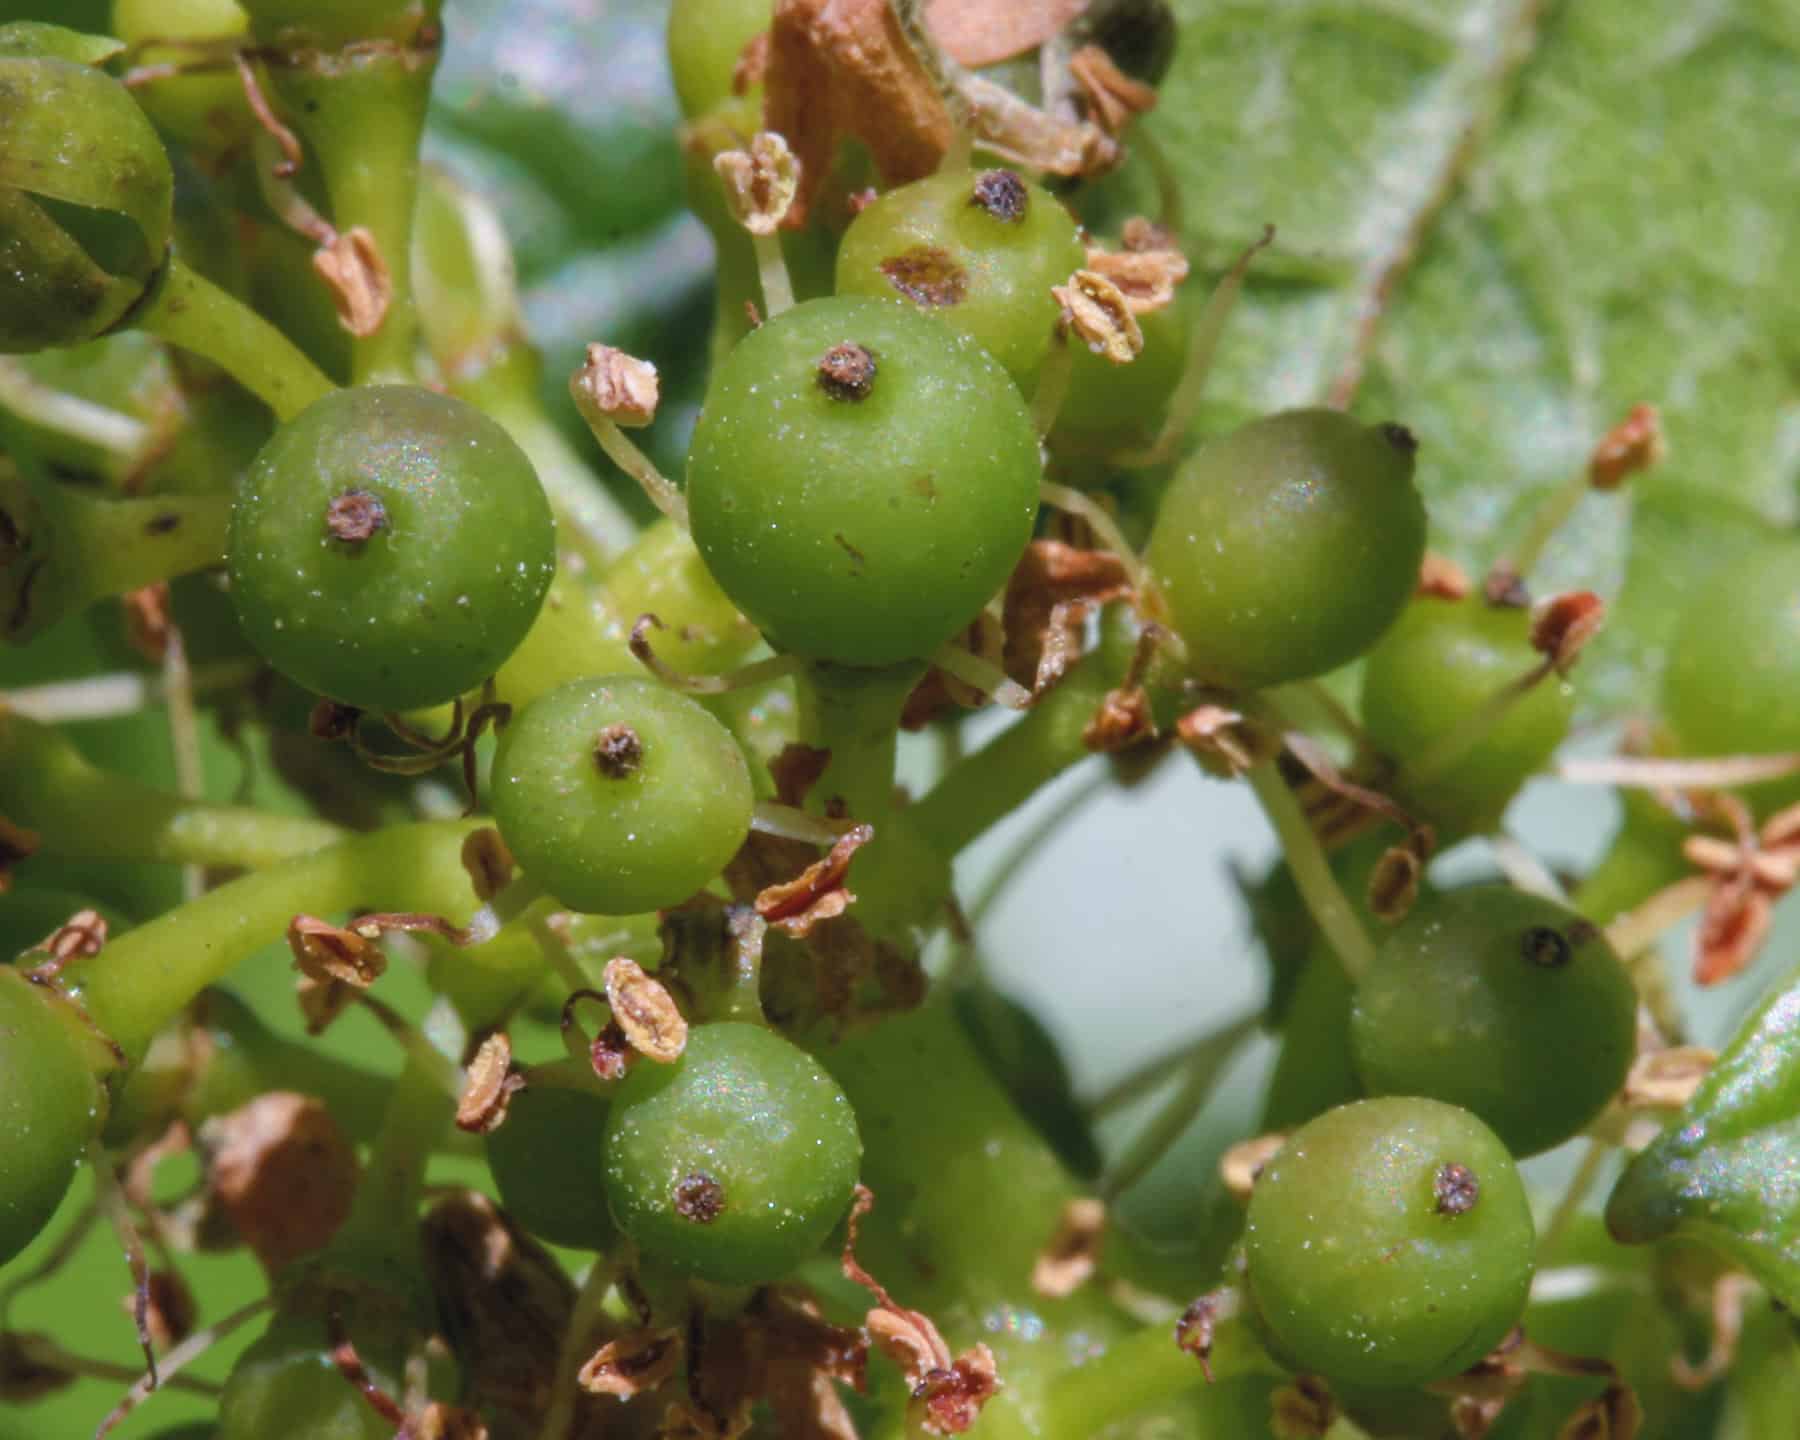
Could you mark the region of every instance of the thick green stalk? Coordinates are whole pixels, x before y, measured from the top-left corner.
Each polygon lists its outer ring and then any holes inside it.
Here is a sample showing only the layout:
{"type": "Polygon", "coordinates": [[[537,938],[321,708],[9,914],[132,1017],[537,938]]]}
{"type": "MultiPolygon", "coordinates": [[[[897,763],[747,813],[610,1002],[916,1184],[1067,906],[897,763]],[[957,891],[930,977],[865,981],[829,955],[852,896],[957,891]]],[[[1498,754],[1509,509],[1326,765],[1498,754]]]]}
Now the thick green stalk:
{"type": "Polygon", "coordinates": [[[294,916],[304,913],[328,915],[361,909],[429,912],[465,922],[477,903],[460,859],[462,843],[476,823],[456,821],[393,826],[235,880],[116,938],[96,956],[67,971],[93,1021],[135,1061],[154,1034],[176,1016],[201,989],[222,979],[244,958],[281,937],[294,916]]]}
{"type": "MultiPolygon", "coordinates": [[[[1112,1343],[1101,1356],[1068,1370],[1052,1383],[1045,1412],[1050,1424],[1041,1432],[1042,1440],[1085,1440],[1140,1411],[1156,1408],[1210,1383],[1197,1358],[1177,1347],[1171,1323],[1158,1323],[1112,1343]]],[[[1235,1391],[1231,1382],[1247,1377],[1284,1374],[1268,1357],[1244,1320],[1236,1318],[1219,1322],[1208,1362],[1212,1372],[1211,1384],[1235,1391]]],[[[1266,1414],[1266,1399],[1255,1397],[1260,1419],[1266,1414]]],[[[1223,1392],[1221,1403],[1231,1403],[1239,1397],[1223,1392]]]]}
{"type": "Polygon", "coordinates": [[[1264,761],[1252,767],[1245,775],[1276,834],[1296,884],[1312,916],[1352,983],[1360,980],[1374,963],[1374,944],[1334,876],[1319,841],[1273,761],[1264,761]]]}
{"type": "Polygon", "coordinates": [[[130,317],[131,325],[214,362],[270,406],[280,420],[286,421],[336,387],[286,336],[250,309],[184,264],[179,257],[171,257],[158,284],[141,308],[130,317]]]}
{"type": "Polygon", "coordinates": [[[91,765],[61,732],[6,710],[0,702],[0,814],[38,834],[42,853],[70,859],[132,861],[260,868],[333,844],[344,835],[338,827],[317,819],[273,814],[257,809],[192,801],[91,765]]]}

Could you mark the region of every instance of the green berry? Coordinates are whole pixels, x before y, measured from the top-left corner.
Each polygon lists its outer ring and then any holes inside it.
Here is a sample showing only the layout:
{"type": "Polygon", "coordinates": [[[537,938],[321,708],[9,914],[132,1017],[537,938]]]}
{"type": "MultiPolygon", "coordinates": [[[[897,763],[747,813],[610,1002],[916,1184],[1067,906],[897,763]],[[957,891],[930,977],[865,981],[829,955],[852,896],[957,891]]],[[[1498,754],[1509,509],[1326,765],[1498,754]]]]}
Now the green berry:
{"type": "Polygon", "coordinates": [[[694,541],[725,592],[777,647],[806,657],[871,668],[929,655],[964,628],[1005,582],[1031,534],[1040,476],[1036,436],[1016,387],[979,346],[897,302],[835,297],[802,304],[760,327],[737,346],[716,371],[689,453],[687,490],[694,541]]]}
{"type": "Polygon", "coordinates": [[[1567,734],[1574,712],[1572,689],[1552,677],[1518,699],[1461,757],[1435,775],[1414,780],[1407,768],[1477,715],[1501,687],[1524,674],[1542,659],[1530,646],[1530,615],[1526,609],[1493,606],[1474,595],[1456,602],[1425,595],[1415,600],[1368,654],[1362,674],[1361,719],[1374,745],[1400,765],[1392,793],[1415,815],[1439,828],[1440,839],[1495,830],[1508,804],[1527,779],[1543,769],[1567,734]]]}
{"type": "Polygon", "coordinates": [[[486,1138],[487,1155],[503,1208],[520,1226],[547,1243],[579,1249],[605,1250],[616,1234],[606,1200],[603,1154],[609,1106],[604,1098],[586,1091],[550,1086],[530,1086],[512,1098],[503,1123],[486,1138]]]}
{"type": "Polygon", "coordinates": [[[837,294],[903,300],[980,343],[1024,389],[1032,385],[1061,310],[1049,287],[1064,284],[1087,260],[1074,220],[1054,197],[1010,170],[950,170],[886,192],[864,209],[846,229],[837,257],[837,294]]]}
{"type": "Polygon", "coordinates": [[[691,121],[730,101],[735,93],[734,76],[745,49],[756,36],[768,30],[771,18],[771,0],[673,0],[668,15],[667,36],[670,69],[683,116],[691,121]]]}
{"type": "Polygon", "coordinates": [[[512,720],[503,734],[493,763],[490,802],[502,836],[525,873],[574,910],[627,916],[680,903],[716,877],[736,853],[747,834],[754,798],[747,764],[733,736],[698,702],[640,677],[612,677],[571,682],[537,698],[512,720]]]}
{"type": "Polygon", "coordinates": [[[247,42],[250,20],[236,0],[113,0],[112,30],[133,47],[133,64],[138,67],[187,66],[186,72],[154,79],[137,87],[134,93],[152,119],[170,135],[203,151],[219,151],[243,140],[254,121],[238,71],[227,60],[231,47],[247,42]]]}
{"type": "Polygon", "coordinates": [[[53,1215],[78,1170],[89,1142],[101,1126],[105,1104],[94,1061],[95,1041],[80,1030],[81,1023],[70,1006],[11,966],[0,966],[0,1153],[6,1157],[0,1168],[0,1264],[12,1258],[36,1236],[53,1215]]]}
{"type": "Polygon", "coordinates": [[[141,299],[164,262],[173,222],[173,174],[161,141],[144,113],[119,81],[93,66],[45,54],[45,26],[0,26],[0,244],[0,353],[20,353],[90,340],[118,324],[141,299]]]}
{"type": "Polygon", "coordinates": [[[377,710],[404,710],[443,703],[480,685],[511,654],[534,620],[555,568],[554,525],[530,461],[500,426],[464,402],[413,386],[378,386],[333,392],[281,427],[258,455],[233,508],[229,552],[232,593],[246,637],[277,669],[305,687],[350,705],[377,710]]]}
{"type": "Polygon", "coordinates": [[[1203,447],[1181,467],[1165,496],[1145,554],[1170,622],[1187,646],[1192,675],[1205,683],[1232,689],[1255,689],[1323,674],[1360,656],[1398,618],[1415,587],[1425,544],[1426,514],[1412,477],[1415,440],[1402,426],[1367,426],[1337,411],[1311,409],[1282,412],[1251,423],[1203,447]]]}
{"type": "Polygon", "coordinates": [[[1501,886],[1483,885],[1428,895],[1384,941],[1371,970],[1359,985],[1351,1018],[1351,1045],[1358,1073],[1371,1093],[1425,1095],[1468,1108],[1488,1124],[1517,1156],[1531,1155],[1563,1142],[1591,1122],[1622,1085],[1635,1050],[1636,990],[1598,928],[1554,901],[1501,886]]]}
{"type": "MultiPolygon", "coordinates": [[[[395,1426],[383,1419],[333,1361],[320,1317],[279,1314],[269,1327],[235,1362],[219,1401],[217,1440],[265,1440],[277,1434],[291,1440],[392,1440],[395,1426]]],[[[400,1394],[401,1357],[395,1344],[385,1345],[378,1355],[358,1345],[358,1356],[373,1381],[391,1396],[400,1394]]]]}
{"type": "Polygon", "coordinates": [[[1141,353],[1127,365],[1116,364],[1077,341],[1071,340],[1071,371],[1067,390],[1050,435],[1059,453],[1102,454],[1145,444],[1155,435],[1184,372],[1187,355],[1187,326],[1192,316],[1178,295],[1176,302],[1137,316],[1144,343],[1141,353]]]}
{"type": "Polygon", "coordinates": [[[847,1210],[860,1165],[861,1143],[849,1099],[815,1059],[770,1029],[744,1023],[720,1023],[693,1028],[680,1061],[668,1066],[642,1061],[633,1066],[613,1104],[606,1144],[607,1195],[618,1226],[649,1255],[720,1283],[762,1284],[779,1278],[817,1250],[847,1210]]]}
{"type": "Polygon", "coordinates": [[[1245,1223],[1246,1277],[1255,1310],[1279,1356],[1294,1367],[1360,1386],[1411,1386],[1446,1379],[1479,1361],[1522,1316],[1531,1280],[1535,1239],[1528,1201],[1513,1160],[1499,1139],[1470,1113],[1432,1100],[1392,1098],[1356,1102],[1327,1112],[1296,1131],[1256,1180],[1245,1223]]]}
{"type": "MultiPolygon", "coordinates": [[[[1756,548],[1735,549],[1707,580],[1683,599],[1682,620],[1673,637],[1662,688],[1663,715],[1684,754],[1696,757],[1800,752],[1800,707],[1793,702],[1800,693],[1800,540],[1785,536],[1756,548]]],[[[1763,816],[1800,799],[1800,780],[1791,779],[1747,790],[1746,796],[1763,816]]]]}

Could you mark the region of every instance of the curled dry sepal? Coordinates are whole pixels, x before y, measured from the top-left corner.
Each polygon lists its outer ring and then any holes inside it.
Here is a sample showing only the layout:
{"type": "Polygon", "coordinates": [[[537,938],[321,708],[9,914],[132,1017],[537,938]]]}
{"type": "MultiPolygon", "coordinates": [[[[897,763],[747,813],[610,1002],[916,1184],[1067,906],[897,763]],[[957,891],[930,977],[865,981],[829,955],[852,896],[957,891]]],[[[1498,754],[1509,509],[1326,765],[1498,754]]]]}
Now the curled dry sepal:
{"type": "Polygon", "coordinates": [[[587,345],[585,364],[571,377],[571,391],[583,413],[598,415],[623,428],[642,428],[654,419],[660,400],[660,384],[656,366],[613,347],[597,343],[587,345]]]}
{"type": "Polygon", "coordinates": [[[1707,897],[1694,941],[1694,980],[1701,985],[1714,985],[1741,972],[1750,964],[1768,936],[1775,904],[1800,880],[1800,803],[1779,811],[1754,830],[1739,801],[1719,801],[1734,820],[1735,842],[1708,835],[1692,835],[1684,842],[1683,855],[1709,882],[1707,897]]]}
{"type": "Polygon", "coordinates": [[[850,863],[856,851],[873,838],[873,827],[859,823],[843,833],[825,857],[808,866],[797,878],[764,887],[755,898],[756,913],[767,923],[781,929],[794,938],[805,938],[819,922],[841,915],[856,898],[846,885],[850,863]]]}
{"type": "Polygon", "coordinates": [[[617,957],[609,961],[604,970],[605,993],[615,1021],[634,1051],[657,1063],[672,1064],[680,1058],[686,1046],[688,1026],[667,988],[628,957],[617,957]]]}
{"type": "Polygon", "coordinates": [[[1142,351],[1145,342],[1133,306],[1119,286],[1106,275],[1090,269],[1075,270],[1065,285],[1051,287],[1051,294],[1062,307],[1063,323],[1095,353],[1115,364],[1131,363],[1142,351]]]}
{"type": "Polygon", "coordinates": [[[468,1065],[464,1087],[458,1101],[454,1122],[464,1132],[476,1134],[490,1134],[505,1122],[510,1097],[525,1086],[524,1078],[513,1070],[510,1040],[504,1031],[497,1031],[482,1041],[468,1065]]]}
{"type": "Polygon", "coordinates": [[[873,1342],[902,1370],[912,1390],[907,1412],[910,1424],[932,1435],[962,1434],[974,1424],[987,1400],[998,1390],[999,1381],[992,1351],[980,1342],[953,1357],[939,1330],[927,1315],[898,1305],[880,1282],[857,1261],[855,1251],[860,1220],[874,1205],[874,1196],[866,1186],[858,1185],[847,1223],[848,1235],[842,1257],[844,1277],[868,1291],[877,1302],[864,1319],[873,1342]]]}

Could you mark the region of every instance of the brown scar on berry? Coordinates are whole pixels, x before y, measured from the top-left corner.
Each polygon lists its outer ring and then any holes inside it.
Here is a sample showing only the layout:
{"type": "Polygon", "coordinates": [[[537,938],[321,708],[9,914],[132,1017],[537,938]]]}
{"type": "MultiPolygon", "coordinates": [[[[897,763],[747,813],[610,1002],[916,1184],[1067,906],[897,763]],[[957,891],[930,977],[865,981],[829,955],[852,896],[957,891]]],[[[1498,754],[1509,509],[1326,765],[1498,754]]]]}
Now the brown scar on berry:
{"type": "Polygon", "coordinates": [[[817,367],[818,383],[827,396],[835,400],[855,403],[867,398],[872,392],[878,372],[877,359],[866,347],[847,341],[831,346],[821,358],[817,367]]]}
{"type": "Polygon", "coordinates": [[[697,1225],[709,1225],[719,1218],[727,1209],[727,1197],[724,1187],[712,1176],[706,1172],[697,1170],[681,1177],[674,1185],[672,1193],[674,1211],[683,1219],[697,1225]]]}
{"type": "Polygon", "coordinates": [[[914,304],[929,308],[947,308],[957,306],[967,297],[968,273],[944,248],[935,246],[917,245],[881,260],[879,267],[891,286],[914,304]]]}
{"type": "Polygon", "coordinates": [[[1271,1417],[1271,1434],[1286,1440],[1320,1440],[1331,1430],[1339,1415],[1339,1407],[1326,1381],[1317,1375],[1301,1374],[1275,1391],[1270,1397],[1271,1417]]]}
{"type": "Polygon", "coordinates": [[[460,862],[470,881],[476,897],[484,903],[493,899],[510,883],[517,863],[497,830],[491,826],[485,826],[470,833],[464,841],[460,851],[460,862]]]}
{"type": "Polygon", "coordinates": [[[1452,1162],[1441,1166],[1434,1175],[1433,1191],[1437,1213],[1449,1216],[1461,1216],[1473,1210],[1479,1201],[1480,1187],[1476,1175],[1463,1165],[1452,1162]]]}
{"type": "Polygon", "coordinates": [[[1028,213],[1030,196],[1024,181],[1013,171],[1001,167],[980,172],[973,183],[970,203],[994,219],[1007,223],[1021,223],[1028,213]]]}
{"type": "Polygon", "coordinates": [[[592,754],[596,768],[606,779],[621,780],[628,778],[640,769],[643,761],[643,743],[636,730],[624,723],[616,723],[604,727],[595,735],[592,754]]]}
{"type": "Polygon", "coordinates": [[[387,526],[387,516],[384,504],[378,497],[363,489],[351,489],[333,498],[328,504],[326,512],[326,529],[331,538],[350,545],[357,545],[368,541],[387,526]]]}

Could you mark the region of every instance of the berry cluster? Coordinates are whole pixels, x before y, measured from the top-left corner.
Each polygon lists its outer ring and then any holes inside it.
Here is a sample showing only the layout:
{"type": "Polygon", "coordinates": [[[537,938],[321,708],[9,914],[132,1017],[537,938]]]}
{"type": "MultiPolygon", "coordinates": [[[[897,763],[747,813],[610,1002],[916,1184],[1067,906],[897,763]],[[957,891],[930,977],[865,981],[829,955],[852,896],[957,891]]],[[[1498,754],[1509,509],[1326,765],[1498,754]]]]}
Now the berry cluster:
{"type": "MultiPolygon", "coordinates": [[[[1480,581],[1428,550],[1431,448],[1388,416],[1297,406],[1218,430],[1201,420],[1206,377],[1267,233],[1209,282],[1191,273],[1167,176],[1138,126],[1168,66],[1174,19],[1156,0],[1009,8],[675,0],[667,29],[691,202],[719,249],[712,361],[678,478],[658,368],[600,335],[548,416],[500,222],[483,197],[418,160],[446,19],[441,0],[115,0],[112,39],[36,19],[0,25],[0,904],[0,1397],[24,1400],[119,1368],[9,1320],[14,1293],[57,1276],[96,1214],[122,1242],[145,1365],[102,1434],[241,1322],[262,1327],[179,1437],[1000,1436],[1187,1435],[1701,1435],[1699,1409],[1765,1404],[1770,1364],[1732,1361],[1740,1331],[1782,1360],[1773,1307],[1800,1303],[1797,992],[1774,995],[1721,1056],[1691,1047],[1654,942],[1696,910],[1704,981],[1743,970],[1800,870],[1800,540],[1777,536],[1713,578],[1671,651],[1661,717],[1597,772],[1630,792],[1615,848],[1587,877],[1554,874],[1503,828],[1514,799],[1565,747],[1600,596],[1531,594],[1539,553],[1581,497],[1656,462],[1655,416],[1636,412],[1480,581]],[[1233,1026],[1082,1104],[1049,1033],[980,974],[953,865],[989,828],[1085,760],[1123,787],[1174,755],[1254,795],[1282,856],[1247,892],[1273,979],[1261,1025],[1278,1054],[1257,1125],[1183,1191],[1184,1249],[1163,1255],[1123,1218],[1255,1024],[1233,1026]],[[190,1254],[239,1247],[260,1298],[234,1314],[196,1313],[190,1254]],[[917,796],[896,787],[901,732],[930,730],[957,751],[917,796]],[[1122,1148],[1098,1121],[1151,1090],[1169,1098],[1122,1148]],[[1581,1140],[1560,1198],[1517,1163],[1581,1140]],[[1114,197],[1149,178],[1170,213],[1114,223],[1114,197]],[[1022,712],[965,756],[960,710],[1022,712]],[[1582,1205],[1618,1151],[1630,1152],[1601,1222],[1582,1205]],[[603,478],[571,441],[577,417],[611,464],[603,478]],[[207,799],[234,753],[243,793],[207,799]],[[188,1154],[185,1192],[159,1167],[188,1154]]],[[[1131,993],[1124,946],[1102,982],[1131,993]]]]}

